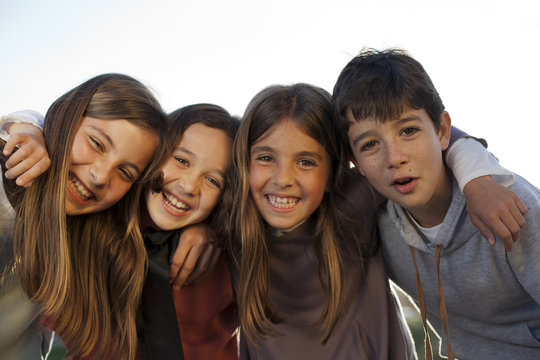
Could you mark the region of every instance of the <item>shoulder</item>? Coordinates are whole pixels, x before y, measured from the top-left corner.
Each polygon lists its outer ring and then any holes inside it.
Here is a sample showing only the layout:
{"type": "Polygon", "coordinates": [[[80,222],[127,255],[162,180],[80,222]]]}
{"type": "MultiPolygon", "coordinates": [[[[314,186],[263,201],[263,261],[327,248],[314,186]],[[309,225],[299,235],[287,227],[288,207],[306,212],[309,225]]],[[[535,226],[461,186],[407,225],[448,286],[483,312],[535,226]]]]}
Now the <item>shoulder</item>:
{"type": "MultiPolygon", "coordinates": [[[[540,190],[535,186],[517,174],[515,176],[515,182],[508,188],[511,190],[519,197],[525,206],[526,210],[525,216],[525,224],[522,230],[532,229],[537,230],[540,223],[540,190]]],[[[528,231],[521,231],[522,233],[526,233],[528,231]]]]}
{"type": "Polygon", "coordinates": [[[513,184],[509,186],[509,189],[515,192],[521,199],[526,205],[529,204],[538,206],[540,203],[540,189],[539,189],[527,180],[517,174],[514,174],[515,180],[513,184]]]}
{"type": "Polygon", "coordinates": [[[524,216],[525,220],[525,225],[521,228],[518,240],[515,244],[513,251],[508,253],[509,258],[515,258],[521,256],[527,257],[531,256],[535,257],[540,254],[540,242],[537,235],[540,228],[540,190],[523,178],[518,175],[515,175],[515,182],[509,188],[519,196],[526,208],[526,212],[524,216]]]}

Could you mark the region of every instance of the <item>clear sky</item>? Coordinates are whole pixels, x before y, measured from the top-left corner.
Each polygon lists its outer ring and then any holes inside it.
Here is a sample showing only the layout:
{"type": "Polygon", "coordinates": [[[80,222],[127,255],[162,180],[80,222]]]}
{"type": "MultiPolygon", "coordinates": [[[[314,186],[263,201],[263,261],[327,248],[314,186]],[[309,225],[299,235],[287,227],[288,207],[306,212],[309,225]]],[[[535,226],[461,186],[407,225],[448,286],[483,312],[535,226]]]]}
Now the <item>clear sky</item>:
{"type": "Polygon", "coordinates": [[[88,78],[104,72],[119,72],[131,75],[152,88],[167,111],[196,102],[215,102],[238,116],[256,92],[271,84],[305,82],[316,84],[330,91],[341,69],[363,47],[402,47],[423,63],[439,91],[455,125],[471,134],[488,140],[490,149],[505,167],[518,173],[540,187],[540,162],[537,158],[540,116],[537,108],[540,80],[540,12],[536,0],[393,0],[333,0],[329,1],[307,0],[226,0],[89,0],[0,0],[0,114],[29,107],[44,112],[57,97],[88,78]]]}

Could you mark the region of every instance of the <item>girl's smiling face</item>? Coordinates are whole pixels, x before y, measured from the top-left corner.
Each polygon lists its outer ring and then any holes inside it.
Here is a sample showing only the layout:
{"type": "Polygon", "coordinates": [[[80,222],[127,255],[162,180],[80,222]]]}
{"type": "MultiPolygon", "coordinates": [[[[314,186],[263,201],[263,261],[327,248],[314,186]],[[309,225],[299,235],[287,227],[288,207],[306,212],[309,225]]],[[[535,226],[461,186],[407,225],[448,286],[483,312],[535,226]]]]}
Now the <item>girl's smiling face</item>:
{"type": "Polygon", "coordinates": [[[318,207],[321,202],[327,187],[331,166],[330,157],[322,145],[311,137],[291,119],[284,119],[270,129],[253,143],[250,149],[250,160],[249,171],[250,193],[261,215],[270,226],[277,229],[289,229],[299,224],[308,218],[318,207]]]}
{"type": "Polygon", "coordinates": [[[66,199],[66,214],[71,215],[77,215],[98,212],[110,207],[120,200],[128,191],[134,182],[145,168],[153,155],[157,142],[157,134],[137,126],[124,119],[112,120],[106,120],[89,117],[85,117],[75,135],[71,152],[71,160],[66,199]]]}
{"type": "Polygon", "coordinates": [[[148,211],[153,222],[162,230],[171,230],[181,228],[188,225],[198,223],[206,219],[215,207],[225,184],[225,173],[231,159],[232,141],[223,130],[207,126],[201,123],[194,123],[187,128],[172,155],[163,166],[163,185],[161,193],[154,193],[150,190],[146,195],[146,200],[148,211]]]}

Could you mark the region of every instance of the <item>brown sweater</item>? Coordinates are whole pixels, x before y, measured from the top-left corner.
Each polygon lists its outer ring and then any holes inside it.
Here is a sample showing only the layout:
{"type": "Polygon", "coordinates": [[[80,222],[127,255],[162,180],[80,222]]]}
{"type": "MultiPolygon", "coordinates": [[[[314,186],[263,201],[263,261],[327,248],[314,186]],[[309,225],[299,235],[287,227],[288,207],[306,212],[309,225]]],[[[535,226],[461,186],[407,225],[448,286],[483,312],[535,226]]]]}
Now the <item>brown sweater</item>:
{"type": "Polygon", "coordinates": [[[280,237],[271,236],[268,240],[270,259],[269,265],[270,289],[270,296],[272,303],[286,320],[274,328],[284,336],[271,337],[257,344],[259,348],[241,339],[241,359],[370,359],[416,359],[414,349],[406,323],[400,315],[396,301],[390,291],[380,252],[365,262],[364,271],[359,263],[348,261],[345,266],[346,288],[350,304],[338,322],[327,343],[321,344],[322,333],[320,329],[310,327],[318,318],[326,302],[326,295],[318,275],[319,268],[314,246],[315,242],[313,224],[308,221],[297,229],[280,237]]]}

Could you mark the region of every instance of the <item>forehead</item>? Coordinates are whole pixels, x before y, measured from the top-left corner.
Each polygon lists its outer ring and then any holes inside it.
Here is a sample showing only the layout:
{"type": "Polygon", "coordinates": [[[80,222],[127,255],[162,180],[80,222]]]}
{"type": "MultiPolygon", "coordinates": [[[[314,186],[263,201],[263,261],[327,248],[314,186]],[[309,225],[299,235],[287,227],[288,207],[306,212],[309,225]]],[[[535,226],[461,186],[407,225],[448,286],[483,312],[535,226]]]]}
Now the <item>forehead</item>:
{"type": "Polygon", "coordinates": [[[208,126],[202,123],[194,123],[188,127],[180,137],[177,142],[177,146],[182,146],[182,144],[189,144],[203,146],[201,145],[207,146],[213,143],[218,143],[219,145],[228,144],[230,141],[228,134],[224,130],[208,126]]]}
{"type": "Polygon", "coordinates": [[[357,123],[366,122],[383,123],[401,121],[408,119],[414,119],[431,121],[431,119],[424,108],[417,109],[410,107],[405,107],[402,111],[393,115],[389,115],[385,117],[381,117],[374,115],[363,117],[354,116],[353,112],[349,109],[346,114],[346,119],[349,127],[357,123]]]}
{"type": "Polygon", "coordinates": [[[189,126],[178,141],[177,146],[177,150],[188,152],[192,155],[203,160],[206,165],[216,165],[223,168],[226,167],[231,155],[232,141],[224,130],[207,126],[201,123],[196,123],[189,126]]]}
{"type": "Polygon", "coordinates": [[[271,127],[252,144],[252,147],[264,143],[273,146],[277,149],[283,149],[284,144],[289,148],[299,148],[303,147],[316,148],[320,150],[326,151],[323,146],[308,133],[305,127],[290,119],[284,119],[271,127]]]}
{"type": "Polygon", "coordinates": [[[77,133],[82,129],[94,130],[105,136],[107,140],[113,143],[129,143],[131,135],[132,136],[140,137],[138,136],[148,137],[148,141],[153,141],[157,139],[157,135],[153,130],[141,127],[125,119],[101,119],[87,116],[83,118],[77,133]]]}

